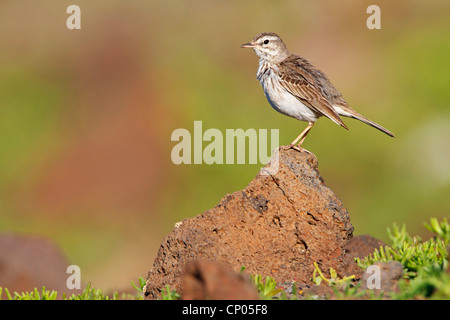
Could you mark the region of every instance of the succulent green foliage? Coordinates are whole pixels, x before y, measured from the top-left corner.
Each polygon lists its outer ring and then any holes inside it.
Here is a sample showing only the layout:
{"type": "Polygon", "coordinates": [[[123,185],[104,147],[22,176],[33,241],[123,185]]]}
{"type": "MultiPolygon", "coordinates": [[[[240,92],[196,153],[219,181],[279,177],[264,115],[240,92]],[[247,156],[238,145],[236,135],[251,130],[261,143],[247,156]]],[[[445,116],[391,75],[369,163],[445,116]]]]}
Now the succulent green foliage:
{"type": "Polygon", "coordinates": [[[418,236],[411,237],[404,226],[401,229],[394,225],[392,231],[388,228],[388,233],[389,237],[392,242],[391,246],[381,247],[363,260],[357,259],[358,265],[364,269],[377,262],[396,261],[402,263],[404,279],[399,282],[399,292],[390,294],[392,299],[411,299],[420,297],[434,299],[450,299],[450,288],[449,257],[450,225],[445,217],[440,223],[437,218],[431,218],[430,224],[424,223],[425,227],[435,235],[425,242],[418,236]]]}
{"type": "Polygon", "coordinates": [[[450,242],[450,225],[445,217],[442,222],[439,222],[437,218],[433,218],[431,219],[430,220],[430,226],[426,223],[424,224],[426,228],[430,231],[434,233],[441,239],[445,242],[445,246],[446,245],[450,242]]]}
{"type": "Polygon", "coordinates": [[[138,279],[139,285],[134,284],[134,283],[132,280],[131,283],[132,287],[136,290],[136,295],[133,297],[134,296],[130,297],[133,298],[136,300],[143,300],[144,298],[144,293],[143,295],[145,284],[146,286],[146,279],[142,277],[139,277],[138,279]]]}
{"type": "MultiPolygon", "coordinates": [[[[4,288],[5,293],[6,296],[8,300],[56,300],[57,295],[57,291],[52,291],[46,290],[45,286],[43,286],[41,291],[39,291],[36,287],[33,291],[29,292],[21,292],[23,293],[14,292],[12,295],[10,292],[7,288],[4,288]]],[[[1,298],[3,289],[1,286],[0,289],[0,300],[1,298]]]]}
{"type": "Polygon", "coordinates": [[[264,281],[262,276],[260,275],[253,275],[252,277],[252,281],[253,283],[256,287],[261,299],[266,300],[268,300],[274,298],[277,294],[281,293],[282,290],[277,288],[277,284],[275,280],[271,277],[266,276],[264,281]]]}
{"type": "Polygon", "coordinates": [[[442,271],[448,266],[447,257],[447,244],[450,237],[450,227],[446,219],[440,224],[436,219],[431,219],[431,225],[425,225],[428,229],[436,234],[436,236],[426,241],[417,236],[410,236],[405,227],[400,228],[394,224],[393,228],[388,230],[389,237],[392,242],[392,246],[382,246],[378,249],[376,249],[374,253],[363,259],[356,258],[357,263],[361,268],[365,269],[369,266],[377,262],[398,261],[403,265],[404,278],[409,279],[415,278],[419,272],[427,272],[432,268],[437,268],[442,271]]]}
{"type": "Polygon", "coordinates": [[[167,286],[162,290],[161,295],[161,300],[177,300],[181,297],[179,293],[174,289],[170,289],[169,285],[165,285],[167,286]]]}
{"type": "MultiPolygon", "coordinates": [[[[140,288],[131,282],[132,285],[137,291],[136,295],[124,294],[120,296],[118,292],[114,292],[110,294],[104,294],[102,289],[96,289],[92,287],[91,283],[88,283],[85,289],[79,294],[73,294],[67,297],[66,293],[62,293],[62,300],[115,300],[124,299],[143,300],[143,288],[145,284],[145,279],[140,276],[139,281],[140,288]]],[[[4,292],[7,300],[55,300],[59,299],[57,291],[48,291],[44,285],[40,291],[36,287],[33,291],[20,293],[16,292],[12,293],[6,288],[0,287],[0,301],[4,290],[4,292]]]]}
{"type": "Polygon", "coordinates": [[[422,298],[437,299],[442,300],[440,299],[450,300],[450,274],[442,271],[438,265],[435,264],[430,266],[426,272],[419,272],[415,278],[410,280],[405,279],[399,283],[400,291],[392,294],[392,299],[402,300],[407,299],[422,298]]]}
{"type": "MultiPolygon", "coordinates": [[[[108,295],[103,294],[102,289],[96,289],[92,287],[91,283],[88,283],[87,287],[85,288],[81,294],[76,294],[78,295],[72,294],[69,298],[68,296],[67,300],[117,300],[118,296],[117,292],[114,292],[110,298],[108,295]]],[[[63,294],[63,299],[66,300],[65,294],[63,294]]]]}

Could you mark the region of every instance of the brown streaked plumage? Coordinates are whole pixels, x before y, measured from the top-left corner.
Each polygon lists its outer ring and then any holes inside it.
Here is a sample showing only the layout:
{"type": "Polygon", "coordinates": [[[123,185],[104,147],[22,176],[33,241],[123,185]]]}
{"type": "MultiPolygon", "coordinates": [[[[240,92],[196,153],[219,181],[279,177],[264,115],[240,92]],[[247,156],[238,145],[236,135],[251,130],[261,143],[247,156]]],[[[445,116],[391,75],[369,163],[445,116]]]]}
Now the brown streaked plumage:
{"type": "Polygon", "coordinates": [[[250,43],[242,44],[242,48],[253,48],[255,52],[260,58],[257,77],[263,87],[266,97],[273,108],[281,113],[309,123],[306,129],[292,142],[291,146],[299,149],[309,131],[320,116],[324,116],[348,130],[340,116],[350,117],[361,121],[383,132],[392,137],[395,137],[390,131],[361,115],[351,108],[343,98],[341,93],[334,87],[325,74],[314,66],[306,59],[289,52],[285,44],[277,34],[270,32],[258,34],[250,43]]]}

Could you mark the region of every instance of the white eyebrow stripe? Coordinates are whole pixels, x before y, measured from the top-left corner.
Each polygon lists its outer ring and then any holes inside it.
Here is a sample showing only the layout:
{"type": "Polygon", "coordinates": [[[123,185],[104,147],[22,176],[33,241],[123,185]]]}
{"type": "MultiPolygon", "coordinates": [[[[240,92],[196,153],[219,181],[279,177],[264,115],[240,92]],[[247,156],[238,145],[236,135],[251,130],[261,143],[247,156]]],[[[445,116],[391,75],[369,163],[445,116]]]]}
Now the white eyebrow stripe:
{"type": "Polygon", "coordinates": [[[275,36],[267,36],[267,35],[262,37],[258,40],[263,40],[261,39],[268,40],[278,40],[279,38],[275,36]]]}

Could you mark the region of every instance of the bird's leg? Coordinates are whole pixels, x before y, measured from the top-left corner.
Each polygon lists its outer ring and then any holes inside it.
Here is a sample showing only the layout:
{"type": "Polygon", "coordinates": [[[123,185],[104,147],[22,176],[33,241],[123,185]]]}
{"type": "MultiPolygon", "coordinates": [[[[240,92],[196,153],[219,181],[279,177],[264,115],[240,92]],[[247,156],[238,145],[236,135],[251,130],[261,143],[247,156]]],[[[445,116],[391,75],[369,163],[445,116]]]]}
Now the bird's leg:
{"type": "Polygon", "coordinates": [[[308,127],[303,131],[306,131],[302,137],[300,141],[297,145],[298,147],[302,147],[301,146],[305,139],[307,135],[313,126],[315,122],[309,122],[309,123],[308,127]]]}
{"type": "Polygon", "coordinates": [[[314,122],[309,122],[308,126],[303,130],[295,140],[291,143],[290,147],[299,151],[302,151],[303,149],[301,146],[310,130],[314,124],[314,122]],[[300,141],[296,146],[296,144],[300,139],[300,141]]]}

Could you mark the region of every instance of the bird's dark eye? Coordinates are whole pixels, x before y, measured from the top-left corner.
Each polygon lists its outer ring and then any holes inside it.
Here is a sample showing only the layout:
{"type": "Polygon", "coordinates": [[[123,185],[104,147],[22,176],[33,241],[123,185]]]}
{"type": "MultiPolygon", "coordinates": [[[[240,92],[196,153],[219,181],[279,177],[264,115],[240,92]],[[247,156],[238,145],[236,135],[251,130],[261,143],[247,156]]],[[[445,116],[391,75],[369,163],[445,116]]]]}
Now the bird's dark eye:
{"type": "Polygon", "coordinates": [[[267,40],[263,40],[265,41],[262,43],[267,44],[269,43],[269,40],[265,39],[267,40]]]}

